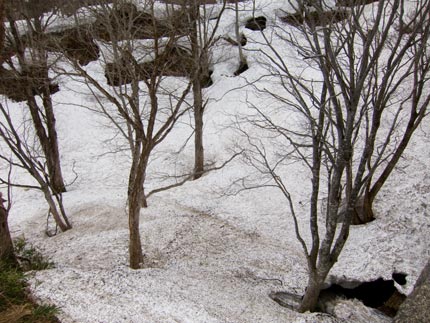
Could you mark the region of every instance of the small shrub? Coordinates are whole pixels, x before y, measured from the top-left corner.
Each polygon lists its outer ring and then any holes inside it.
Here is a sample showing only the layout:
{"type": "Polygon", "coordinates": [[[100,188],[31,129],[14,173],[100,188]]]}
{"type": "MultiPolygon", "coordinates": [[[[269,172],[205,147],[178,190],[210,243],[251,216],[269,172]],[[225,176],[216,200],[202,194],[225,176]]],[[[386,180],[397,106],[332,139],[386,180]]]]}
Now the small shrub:
{"type": "Polygon", "coordinates": [[[10,304],[23,304],[25,301],[25,282],[23,273],[18,269],[9,266],[9,265],[0,262],[0,313],[8,308],[10,304]]]}
{"type": "Polygon", "coordinates": [[[14,267],[0,261],[0,323],[59,323],[58,319],[56,317],[59,311],[55,306],[49,305],[37,305],[28,297],[26,289],[27,285],[25,279],[23,271],[19,268],[14,267]]]}
{"type": "Polygon", "coordinates": [[[59,312],[58,308],[52,305],[36,305],[32,312],[33,317],[37,319],[53,319],[59,312]]]}
{"type": "Polygon", "coordinates": [[[24,271],[35,270],[42,270],[49,269],[54,267],[54,263],[47,258],[38,251],[34,246],[30,244],[23,238],[16,238],[14,242],[15,253],[19,262],[21,266],[24,271]]]}

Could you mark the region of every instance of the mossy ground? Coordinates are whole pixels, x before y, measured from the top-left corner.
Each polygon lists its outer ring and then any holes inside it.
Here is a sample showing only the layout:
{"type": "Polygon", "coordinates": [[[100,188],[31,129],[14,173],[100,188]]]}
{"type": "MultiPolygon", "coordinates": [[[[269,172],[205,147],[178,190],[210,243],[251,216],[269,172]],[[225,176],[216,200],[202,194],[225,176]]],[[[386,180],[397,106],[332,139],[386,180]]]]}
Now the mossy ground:
{"type": "MultiPolygon", "coordinates": [[[[58,323],[59,321],[55,316],[58,312],[57,308],[51,305],[38,305],[32,300],[28,292],[24,273],[23,266],[0,261],[0,323],[58,323]]],[[[45,269],[49,268],[48,265],[40,265],[50,263],[39,258],[41,253],[36,252],[34,248],[30,246],[30,250],[25,247],[25,243],[21,241],[17,243],[19,252],[17,255],[19,259],[23,253],[27,256],[31,256],[36,255],[36,259],[29,258],[25,258],[27,263],[34,263],[35,267],[26,265],[26,270],[36,270],[41,268],[45,269]]]]}

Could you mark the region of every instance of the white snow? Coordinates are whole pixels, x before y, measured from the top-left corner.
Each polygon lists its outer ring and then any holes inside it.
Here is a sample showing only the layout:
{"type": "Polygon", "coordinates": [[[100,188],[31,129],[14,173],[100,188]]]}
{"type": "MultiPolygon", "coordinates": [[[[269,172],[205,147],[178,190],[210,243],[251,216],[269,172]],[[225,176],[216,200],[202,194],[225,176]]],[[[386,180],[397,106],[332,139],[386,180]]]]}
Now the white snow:
{"type": "MultiPolygon", "coordinates": [[[[47,210],[42,195],[34,191],[14,189],[13,205],[9,219],[13,237],[23,236],[54,261],[56,268],[30,273],[28,277],[32,293],[39,301],[56,305],[62,310],[59,316],[62,323],[173,323],[340,322],[341,320],[319,313],[300,314],[282,307],[267,297],[273,291],[305,292],[307,275],[306,264],[302,250],[295,237],[293,225],[284,199],[276,189],[265,188],[230,195],[233,181],[255,171],[237,158],[224,168],[180,187],[151,196],[148,208],[141,211],[141,231],[144,253],[152,266],[138,271],[128,268],[128,223],[126,205],[127,183],[130,162],[127,152],[110,154],[111,149],[122,144],[115,131],[102,116],[94,112],[97,103],[88,96],[88,89],[76,80],[64,78],[61,91],[54,95],[63,171],[67,182],[72,183],[64,195],[66,209],[74,229],[49,238],[44,235],[47,210]]],[[[390,280],[393,271],[407,273],[407,284],[397,288],[408,295],[429,256],[430,208],[430,129],[427,119],[418,131],[400,163],[376,202],[376,221],[352,228],[348,242],[329,277],[328,282],[373,280],[382,277],[390,280]]],[[[251,68],[239,77],[232,77],[237,65],[236,49],[221,41],[214,51],[214,85],[204,91],[210,100],[205,116],[205,146],[207,159],[221,165],[243,141],[232,128],[233,116],[246,111],[245,97],[253,98],[257,104],[264,104],[249,88],[233,89],[246,84],[245,78],[255,79],[264,72],[257,52],[246,52],[251,68]]],[[[175,154],[184,140],[191,135],[190,117],[186,117],[158,149],[148,171],[148,189],[160,187],[159,177],[167,173],[183,174],[193,169],[193,141],[189,141],[182,153],[175,154]]],[[[288,181],[292,184],[296,202],[306,201],[310,187],[300,165],[289,165],[288,181]]],[[[272,23],[280,9],[286,10],[284,1],[258,1],[256,15],[267,15],[272,23]]],[[[227,33],[234,21],[233,10],[227,10],[219,32],[227,33]]],[[[300,226],[307,240],[306,206],[298,206],[300,226]]],[[[337,306],[339,312],[351,310],[368,311],[364,306],[346,302],[337,306]]],[[[250,48],[259,47],[253,41],[262,41],[258,33],[243,29],[250,42],[250,48]]],[[[87,68],[104,78],[100,63],[93,62],[87,68]]],[[[242,12],[242,20],[252,16],[251,2],[245,3],[250,12],[242,12]]],[[[381,318],[375,317],[375,322],[386,322],[381,318]]],[[[22,110],[23,105],[10,104],[22,110]]],[[[343,322],[349,321],[345,313],[343,322]]]]}

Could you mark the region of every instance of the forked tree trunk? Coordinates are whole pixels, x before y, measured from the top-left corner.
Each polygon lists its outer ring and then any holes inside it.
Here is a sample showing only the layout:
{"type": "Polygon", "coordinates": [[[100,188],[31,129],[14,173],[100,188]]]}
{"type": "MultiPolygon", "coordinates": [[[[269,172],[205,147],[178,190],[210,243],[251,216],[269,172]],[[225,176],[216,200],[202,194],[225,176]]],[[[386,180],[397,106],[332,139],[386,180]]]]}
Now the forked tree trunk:
{"type": "Polygon", "coordinates": [[[370,194],[366,191],[361,198],[358,199],[356,203],[355,211],[353,215],[352,222],[353,225],[357,225],[369,223],[375,219],[373,211],[373,200],[374,200],[370,194]]]}
{"type": "MultiPolygon", "coordinates": [[[[47,166],[51,184],[56,193],[61,193],[66,192],[66,188],[62,174],[60,156],[58,144],[58,139],[56,129],[56,123],[54,114],[52,110],[52,102],[49,103],[50,108],[48,110],[45,106],[45,112],[47,120],[47,128],[49,136],[49,142],[47,146],[49,146],[44,153],[47,161],[47,166]]],[[[50,97],[48,100],[51,101],[50,97]]]]}
{"type": "MultiPolygon", "coordinates": [[[[52,102],[48,104],[48,108],[45,107],[46,123],[47,133],[45,129],[43,120],[41,119],[38,105],[34,97],[29,97],[28,101],[28,107],[29,107],[36,133],[44,153],[49,176],[50,184],[56,193],[61,193],[66,191],[61,169],[57,133],[55,127],[55,117],[52,108],[52,102]]],[[[43,102],[52,100],[49,98],[44,98],[43,102]]]]}
{"type": "Polygon", "coordinates": [[[373,208],[373,203],[377,195],[393,171],[408,145],[416,128],[420,125],[422,120],[427,114],[427,105],[429,104],[430,98],[429,97],[421,103],[417,98],[421,98],[421,91],[423,91],[424,82],[417,82],[419,79],[419,63],[416,63],[414,75],[415,75],[417,84],[415,83],[413,97],[415,98],[411,103],[409,119],[400,142],[391,156],[382,172],[374,183],[367,186],[364,194],[363,205],[363,220],[367,223],[374,219],[373,208]]]}
{"type": "Polygon", "coordinates": [[[299,307],[298,311],[302,313],[308,311],[313,311],[316,309],[319,297],[322,287],[322,283],[321,279],[319,279],[317,275],[313,273],[310,273],[308,279],[307,289],[306,290],[302,300],[299,307]]]}
{"type": "Polygon", "coordinates": [[[47,161],[47,166],[49,174],[51,185],[56,193],[61,193],[66,192],[66,188],[62,174],[60,157],[58,141],[58,137],[56,129],[56,121],[53,109],[52,101],[49,86],[49,82],[48,80],[46,85],[45,83],[43,94],[43,103],[45,111],[46,121],[46,125],[48,133],[49,144],[49,148],[44,151],[47,161]]]}
{"type": "MultiPolygon", "coordinates": [[[[64,182],[60,164],[60,158],[58,141],[58,137],[56,129],[56,121],[53,108],[51,91],[50,86],[50,81],[48,73],[48,69],[46,53],[44,47],[37,50],[39,50],[41,69],[41,76],[43,80],[42,99],[46,125],[48,142],[43,145],[44,149],[44,153],[47,161],[47,165],[51,186],[55,191],[55,193],[61,193],[66,192],[66,188],[64,182]]],[[[42,34],[43,32],[40,19],[35,19],[35,26],[38,33],[42,34]]]]}
{"type": "Polygon", "coordinates": [[[375,219],[373,211],[373,203],[377,195],[387,180],[397,164],[400,158],[403,154],[409,142],[416,127],[416,120],[419,116],[417,115],[416,117],[411,119],[407,127],[403,136],[402,140],[389,161],[385,167],[383,171],[376,181],[371,185],[367,185],[367,186],[363,195],[360,199],[357,200],[356,213],[353,218],[353,224],[364,224],[372,221],[375,219]]]}
{"type": "Polygon", "coordinates": [[[48,185],[41,184],[42,186],[42,190],[44,194],[46,200],[50,208],[49,211],[50,213],[53,217],[55,222],[58,226],[62,232],[64,232],[72,228],[72,227],[67,217],[63,212],[63,210],[62,205],[58,205],[56,204],[52,195],[51,192],[47,186],[48,185]]]}
{"type": "MultiPolygon", "coordinates": [[[[137,269],[141,268],[144,262],[140,233],[140,213],[141,207],[147,205],[144,193],[144,186],[147,163],[149,154],[142,153],[139,157],[139,160],[135,169],[135,176],[129,183],[129,194],[128,198],[129,214],[129,257],[130,267],[133,269],[137,269]]],[[[147,149],[151,150],[147,146],[147,149]]]]}
{"type": "MultiPolygon", "coordinates": [[[[61,168],[55,115],[53,109],[48,71],[48,65],[46,53],[43,44],[38,43],[37,37],[34,39],[37,55],[33,61],[27,61],[25,54],[25,45],[22,40],[17,29],[15,20],[9,14],[8,18],[12,36],[15,43],[15,49],[21,70],[26,73],[31,79],[26,89],[27,104],[30,111],[34,127],[45,157],[47,166],[50,184],[56,193],[61,193],[66,191],[61,168]],[[42,102],[43,108],[39,106],[34,96],[33,87],[40,84],[42,87],[42,102]]],[[[44,32],[41,23],[41,18],[34,18],[34,26],[36,31],[36,35],[40,35],[44,32]]]]}

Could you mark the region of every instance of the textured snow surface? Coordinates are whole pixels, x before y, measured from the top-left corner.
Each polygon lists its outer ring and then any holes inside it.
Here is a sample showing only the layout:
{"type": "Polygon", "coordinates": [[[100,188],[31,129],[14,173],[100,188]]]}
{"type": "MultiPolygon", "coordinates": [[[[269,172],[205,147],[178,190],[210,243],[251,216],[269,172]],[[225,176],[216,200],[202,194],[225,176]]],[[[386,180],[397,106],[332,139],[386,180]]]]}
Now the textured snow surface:
{"type": "MultiPolygon", "coordinates": [[[[350,301],[338,304],[335,309],[339,318],[317,313],[300,314],[281,307],[267,296],[272,291],[286,291],[302,294],[306,286],[307,270],[301,247],[296,240],[287,205],[278,191],[268,188],[227,195],[233,181],[254,171],[237,159],[222,169],[175,189],[152,196],[149,200],[149,207],[141,212],[141,231],[144,253],[150,268],[135,270],[128,269],[128,225],[126,205],[127,179],[130,161],[126,152],[114,154],[107,153],[122,145],[105,118],[85,108],[96,108],[96,102],[88,96],[88,90],[82,83],[64,78],[61,91],[54,95],[64,175],[70,185],[63,198],[74,229],[51,238],[44,236],[47,210],[42,195],[35,191],[14,190],[10,224],[13,236],[24,236],[55,262],[55,269],[29,273],[30,287],[35,297],[42,302],[56,305],[61,309],[60,320],[64,323],[181,323],[369,322],[386,322],[385,318],[378,316],[358,302],[350,301]]],[[[390,280],[393,271],[408,274],[406,286],[397,286],[402,293],[409,294],[429,255],[430,209],[430,128],[426,120],[376,202],[376,220],[366,225],[352,228],[348,243],[328,278],[329,282],[374,280],[380,277],[390,280]]],[[[222,43],[214,50],[214,85],[204,91],[210,99],[205,116],[205,131],[206,159],[219,165],[230,157],[240,139],[231,126],[234,114],[246,111],[245,96],[253,97],[250,89],[230,90],[245,83],[244,78],[254,79],[263,73],[258,65],[259,53],[247,52],[250,69],[236,79],[232,75],[238,64],[236,55],[227,43],[222,43]]],[[[159,186],[162,173],[179,174],[191,171],[193,167],[192,139],[180,154],[176,154],[179,143],[193,133],[188,119],[183,121],[157,150],[148,170],[148,190],[159,186]]],[[[293,171],[286,174],[296,201],[307,201],[310,185],[300,167],[292,165],[293,171]]],[[[279,9],[285,9],[285,1],[258,1],[257,14],[266,14],[269,26],[274,22],[279,9]]],[[[221,33],[232,33],[233,11],[228,11],[221,25],[221,33]]],[[[307,240],[306,204],[301,209],[298,203],[300,226],[307,240]]],[[[96,77],[103,78],[103,70],[97,61],[87,67],[96,77]]],[[[253,47],[252,39],[260,40],[255,32],[242,29],[253,47]]],[[[243,12],[241,20],[252,16],[252,12],[243,12]]],[[[265,104],[254,97],[256,104],[265,104]]],[[[25,106],[14,104],[18,109],[25,106]]]]}

